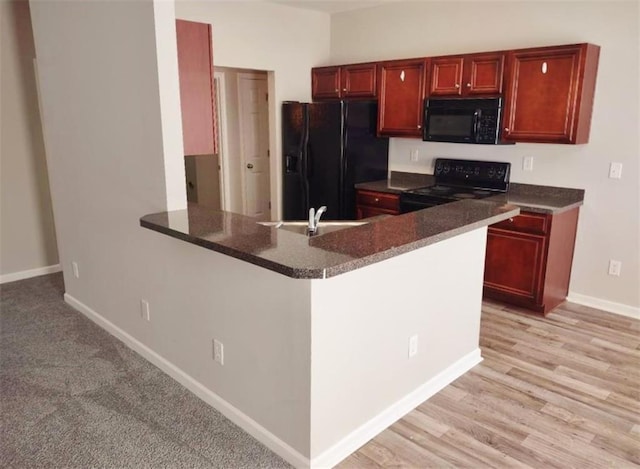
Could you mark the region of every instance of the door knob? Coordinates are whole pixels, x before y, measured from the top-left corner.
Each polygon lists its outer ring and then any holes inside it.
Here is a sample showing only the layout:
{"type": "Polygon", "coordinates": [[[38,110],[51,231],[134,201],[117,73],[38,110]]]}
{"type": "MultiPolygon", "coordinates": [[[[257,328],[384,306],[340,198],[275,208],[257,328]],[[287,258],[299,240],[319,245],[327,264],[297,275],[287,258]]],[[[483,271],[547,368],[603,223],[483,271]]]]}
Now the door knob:
{"type": "Polygon", "coordinates": [[[245,166],[249,169],[253,169],[254,165],[253,167],[253,164],[250,163],[245,166]]]}

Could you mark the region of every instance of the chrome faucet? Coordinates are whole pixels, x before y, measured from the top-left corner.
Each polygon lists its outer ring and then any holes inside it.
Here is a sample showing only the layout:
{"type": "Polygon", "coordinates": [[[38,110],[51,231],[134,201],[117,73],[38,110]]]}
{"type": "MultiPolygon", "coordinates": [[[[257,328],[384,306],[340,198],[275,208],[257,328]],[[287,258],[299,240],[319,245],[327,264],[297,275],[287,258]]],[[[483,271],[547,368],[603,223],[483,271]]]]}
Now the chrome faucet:
{"type": "Polygon", "coordinates": [[[317,231],[319,222],[322,215],[328,208],[325,206],[321,206],[316,212],[314,208],[310,208],[309,213],[309,218],[307,230],[309,234],[313,234],[317,231]]]}

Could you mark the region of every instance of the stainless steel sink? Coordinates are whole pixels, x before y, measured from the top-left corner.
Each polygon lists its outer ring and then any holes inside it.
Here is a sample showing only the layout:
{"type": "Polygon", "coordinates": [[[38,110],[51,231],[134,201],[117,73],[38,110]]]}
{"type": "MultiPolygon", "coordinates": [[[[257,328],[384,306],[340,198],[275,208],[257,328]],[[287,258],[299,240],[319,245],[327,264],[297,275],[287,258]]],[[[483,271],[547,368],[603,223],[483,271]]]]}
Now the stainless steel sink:
{"type": "Polygon", "coordinates": [[[274,221],[272,222],[257,222],[261,225],[289,231],[310,236],[316,236],[352,227],[364,225],[368,223],[368,221],[319,221],[317,231],[313,234],[308,233],[308,221],[274,221]]]}

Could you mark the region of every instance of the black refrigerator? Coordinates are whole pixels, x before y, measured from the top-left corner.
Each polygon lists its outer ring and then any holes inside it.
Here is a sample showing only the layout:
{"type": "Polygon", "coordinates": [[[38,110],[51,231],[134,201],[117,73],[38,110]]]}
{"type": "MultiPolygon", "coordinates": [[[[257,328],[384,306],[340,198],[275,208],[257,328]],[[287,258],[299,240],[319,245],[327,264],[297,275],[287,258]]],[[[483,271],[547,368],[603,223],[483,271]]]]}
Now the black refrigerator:
{"type": "Polygon", "coordinates": [[[388,138],[376,137],[377,105],[376,101],[336,101],[317,103],[283,102],[282,116],[283,156],[283,220],[307,220],[310,206],[316,209],[323,205],[327,207],[323,220],[351,220],[356,218],[355,208],[356,201],[354,184],[358,183],[386,179],[388,166],[388,138]]]}

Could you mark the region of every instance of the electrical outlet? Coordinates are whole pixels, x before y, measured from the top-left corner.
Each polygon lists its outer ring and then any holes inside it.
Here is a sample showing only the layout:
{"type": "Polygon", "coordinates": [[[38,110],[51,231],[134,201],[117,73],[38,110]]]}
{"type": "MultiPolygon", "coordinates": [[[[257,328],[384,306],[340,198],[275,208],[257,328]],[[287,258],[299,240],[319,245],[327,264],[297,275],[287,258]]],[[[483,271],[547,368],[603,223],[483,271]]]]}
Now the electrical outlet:
{"type": "Polygon", "coordinates": [[[408,357],[410,358],[416,355],[418,351],[418,335],[414,335],[409,338],[408,347],[408,357]]]}
{"type": "Polygon", "coordinates": [[[533,156],[527,156],[523,158],[523,170],[526,171],[533,171],[533,156]]]}
{"type": "Polygon", "coordinates": [[[73,260],[72,265],[73,274],[75,278],[79,278],[79,270],[78,263],[74,261],[73,260]]]}
{"type": "Polygon", "coordinates": [[[415,148],[411,150],[410,154],[410,158],[412,162],[418,162],[419,158],[419,149],[415,148]]]}
{"type": "Polygon", "coordinates": [[[216,339],[213,339],[213,359],[221,365],[224,365],[224,344],[216,339]]]}
{"type": "Polygon", "coordinates": [[[622,265],[621,261],[615,260],[614,261],[613,259],[609,261],[609,265],[608,274],[612,276],[620,276],[621,272],[621,265],[622,265]]]}
{"type": "Polygon", "coordinates": [[[149,303],[147,300],[141,299],[140,302],[140,312],[141,318],[147,321],[150,321],[150,312],[149,303]]]}
{"type": "Polygon", "coordinates": [[[611,162],[609,172],[609,178],[616,179],[621,179],[622,171],[622,163],[616,162],[611,162]]]}

